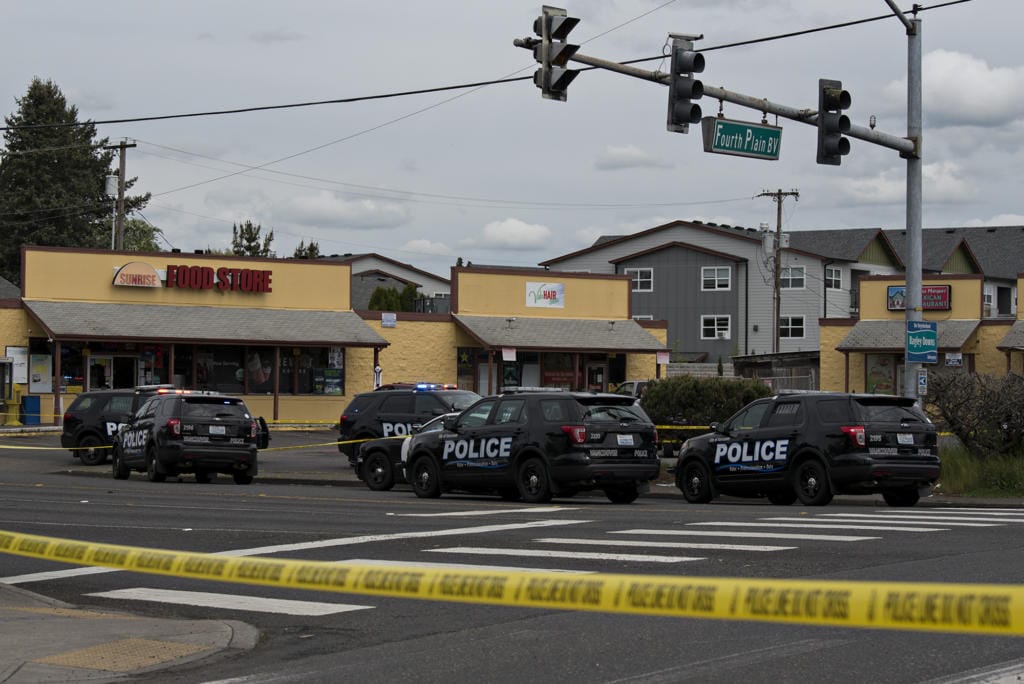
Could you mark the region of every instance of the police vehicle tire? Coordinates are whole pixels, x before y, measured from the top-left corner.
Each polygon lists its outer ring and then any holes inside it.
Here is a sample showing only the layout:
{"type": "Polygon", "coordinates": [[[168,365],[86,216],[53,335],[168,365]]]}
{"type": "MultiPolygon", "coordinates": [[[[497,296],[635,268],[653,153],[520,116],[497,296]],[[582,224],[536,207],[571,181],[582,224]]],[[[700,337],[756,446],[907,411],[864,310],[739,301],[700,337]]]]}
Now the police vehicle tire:
{"type": "Polygon", "coordinates": [[[252,475],[247,472],[233,472],[232,475],[235,484],[240,485],[248,485],[252,483],[254,479],[252,475]]]}
{"type": "Polygon", "coordinates": [[[794,485],[797,496],[803,505],[812,506],[825,506],[833,499],[833,494],[825,466],[817,458],[808,458],[799,463],[794,474],[794,485]]]}
{"type": "Polygon", "coordinates": [[[123,458],[118,448],[115,447],[113,451],[112,460],[112,473],[114,479],[125,480],[130,477],[130,470],[123,462],[123,458]]]}
{"type": "Polygon", "coordinates": [[[552,489],[546,466],[543,460],[537,457],[531,457],[524,460],[517,469],[517,484],[523,501],[527,503],[548,503],[553,497],[552,489]]]}
{"type": "Polygon", "coordinates": [[[197,470],[194,474],[196,482],[202,484],[206,484],[210,483],[212,478],[210,472],[201,470],[197,470]]]}
{"type": "Polygon", "coordinates": [[[769,502],[774,505],[787,506],[793,504],[797,499],[797,495],[795,491],[790,489],[785,490],[780,490],[767,495],[769,502]]]}
{"type": "Polygon", "coordinates": [[[907,507],[914,506],[919,500],[920,496],[917,488],[903,488],[905,489],[890,490],[882,493],[884,499],[890,507],[907,507]]]}
{"type": "Polygon", "coordinates": [[[639,490],[635,484],[631,484],[614,487],[609,487],[604,490],[606,496],[613,504],[629,504],[635,501],[639,495],[639,490]]]}
{"type": "Polygon", "coordinates": [[[96,447],[102,447],[102,442],[96,435],[87,435],[80,440],[79,447],[75,452],[83,465],[91,466],[100,465],[106,462],[107,456],[105,451],[96,447]]]}
{"type": "Polygon", "coordinates": [[[166,479],[166,475],[159,470],[159,466],[157,462],[156,456],[152,449],[147,451],[147,479],[151,482],[164,482],[166,479]]]}
{"type": "Polygon", "coordinates": [[[377,491],[387,491],[392,489],[395,483],[393,468],[387,454],[380,451],[373,451],[365,459],[362,466],[362,478],[370,490],[377,491]]]}
{"type": "Polygon", "coordinates": [[[713,498],[710,479],[710,474],[706,466],[698,460],[690,460],[684,464],[677,477],[677,486],[682,492],[687,502],[700,504],[710,502],[713,498]]]}
{"type": "Polygon", "coordinates": [[[441,494],[439,474],[437,466],[431,457],[427,455],[423,455],[416,458],[413,462],[410,469],[412,476],[410,483],[415,494],[421,498],[438,498],[441,494]]]}

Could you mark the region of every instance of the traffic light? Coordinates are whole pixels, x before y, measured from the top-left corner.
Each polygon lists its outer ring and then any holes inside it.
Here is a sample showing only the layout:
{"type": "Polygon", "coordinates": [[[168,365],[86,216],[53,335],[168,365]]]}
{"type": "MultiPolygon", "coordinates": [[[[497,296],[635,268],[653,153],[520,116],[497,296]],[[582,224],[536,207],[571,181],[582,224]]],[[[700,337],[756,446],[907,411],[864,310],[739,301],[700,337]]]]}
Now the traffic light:
{"type": "Polygon", "coordinates": [[[841,81],[825,79],[819,79],[818,86],[819,95],[817,124],[818,128],[817,151],[817,164],[841,165],[842,157],[850,152],[850,140],[842,135],[850,130],[850,119],[841,111],[850,107],[852,99],[849,93],[842,89],[841,81]]]}
{"type": "Polygon", "coordinates": [[[534,73],[534,82],[542,91],[542,96],[547,99],[565,101],[567,88],[571,81],[578,75],[579,71],[564,68],[579,47],[565,42],[568,35],[579,22],[578,18],[568,17],[566,10],[544,5],[541,14],[534,22],[534,32],[541,37],[541,42],[534,47],[534,57],[542,66],[534,73]]]}
{"type": "Polygon", "coordinates": [[[688,133],[689,124],[700,123],[702,114],[700,106],[691,101],[702,97],[704,91],[702,81],[693,78],[693,74],[703,72],[705,65],[705,59],[701,53],[693,51],[693,43],[690,39],[673,36],[670,65],[667,129],[675,132],[688,133]]]}

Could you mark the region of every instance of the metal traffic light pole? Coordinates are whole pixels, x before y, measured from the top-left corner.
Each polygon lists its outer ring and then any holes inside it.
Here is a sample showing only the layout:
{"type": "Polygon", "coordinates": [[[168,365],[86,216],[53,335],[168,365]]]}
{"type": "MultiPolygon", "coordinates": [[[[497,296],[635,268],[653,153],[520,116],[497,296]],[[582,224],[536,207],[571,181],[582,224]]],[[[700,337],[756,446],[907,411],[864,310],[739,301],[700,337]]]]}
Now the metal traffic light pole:
{"type": "MultiPolygon", "coordinates": [[[[908,39],[907,136],[900,137],[870,128],[852,124],[843,135],[894,150],[907,160],[906,193],[906,229],[907,235],[905,321],[922,321],[922,97],[921,21],[917,18],[908,19],[896,5],[894,0],[885,0],[896,16],[905,26],[908,39]]],[[[713,86],[703,85],[704,96],[818,127],[819,111],[795,108],[713,86]]],[[[569,59],[576,62],[667,85],[671,84],[671,74],[646,70],[575,52],[569,59]]],[[[921,363],[906,361],[903,381],[903,396],[918,396],[917,376],[921,363]]],[[[532,50],[542,42],[536,38],[528,37],[512,41],[515,46],[532,50]]],[[[544,8],[546,12],[555,8],[544,8]]],[[[695,40],[703,36],[692,36],[695,40]]]]}

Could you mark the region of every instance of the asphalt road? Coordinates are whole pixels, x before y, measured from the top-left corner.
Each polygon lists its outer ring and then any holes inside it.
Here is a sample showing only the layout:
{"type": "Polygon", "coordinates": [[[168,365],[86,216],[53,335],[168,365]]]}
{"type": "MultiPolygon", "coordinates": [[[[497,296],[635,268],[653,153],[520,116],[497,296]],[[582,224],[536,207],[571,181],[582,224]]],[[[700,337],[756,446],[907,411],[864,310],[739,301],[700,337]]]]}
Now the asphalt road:
{"type": "MultiPolygon", "coordinates": [[[[919,508],[896,512],[883,506],[835,504],[819,509],[732,500],[694,507],[676,496],[649,495],[628,506],[611,505],[603,496],[580,496],[543,507],[504,502],[496,498],[447,495],[437,500],[420,500],[405,488],[375,493],[353,482],[327,431],[274,434],[273,451],[261,453],[263,478],[241,487],[224,477],[202,486],[188,477],[157,484],[136,473],[127,481],[113,481],[107,467],[83,468],[57,448],[56,434],[0,439],[0,529],[98,542],[206,552],[259,550],[268,557],[409,564],[432,563],[650,575],[803,579],[812,588],[817,580],[839,579],[914,582],[1019,583],[1024,560],[1024,509],[919,508]]],[[[76,566],[0,554],[0,581],[80,606],[158,617],[241,620],[257,628],[262,636],[256,647],[240,656],[212,659],[150,676],[153,682],[194,682],[237,678],[249,682],[331,681],[390,682],[407,678],[423,682],[663,682],[806,681],[862,682],[1014,681],[1024,670],[1021,640],[1016,638],[633,616],[487,606],[307,592],[109,571],[89,574],[76,566]],[[197,593],[217,595],[224,606],[198,605],[197,593]]]]}

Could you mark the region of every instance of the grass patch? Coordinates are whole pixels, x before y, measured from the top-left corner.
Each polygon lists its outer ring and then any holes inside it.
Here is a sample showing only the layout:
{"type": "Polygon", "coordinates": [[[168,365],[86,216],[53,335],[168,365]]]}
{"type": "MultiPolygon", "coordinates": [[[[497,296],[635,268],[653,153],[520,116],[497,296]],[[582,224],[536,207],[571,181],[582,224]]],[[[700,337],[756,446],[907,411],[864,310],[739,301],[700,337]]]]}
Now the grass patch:
{"type": "Polygon", "coordinates": [[[1003,455],[987,456],[979,456],[971,453],[961,446],[951,446],[941,450],[942,470],[937,492],[944,494],[958,496],[991,497],[1013,497],[1024,496],[1024,457],[1003,455]]]}

